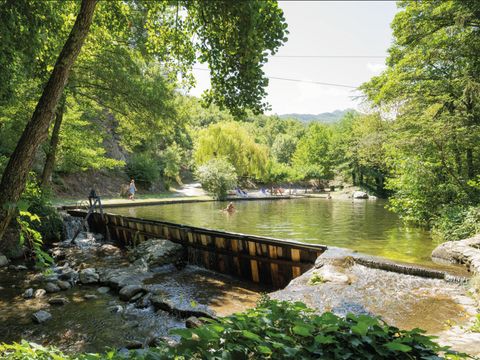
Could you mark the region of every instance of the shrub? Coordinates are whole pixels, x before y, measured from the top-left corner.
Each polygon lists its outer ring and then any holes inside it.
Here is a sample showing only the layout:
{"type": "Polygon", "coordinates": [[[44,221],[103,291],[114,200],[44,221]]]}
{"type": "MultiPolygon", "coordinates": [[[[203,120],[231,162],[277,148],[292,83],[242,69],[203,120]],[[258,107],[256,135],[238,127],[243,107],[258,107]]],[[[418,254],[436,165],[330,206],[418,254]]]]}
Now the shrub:
{"type": "Polygon", "coordinates": [[[158,163],[155,159],[151,157],[146,154],[135,154],[130,157],[127,163],[126,170],[127,174],[132,178],[138,183],[149,186],[153,184],[159,180],[160,176],[160,167],[158,163]]]}
{"type": "Polygon", "coordinates": [[[199,167],[196,173],[196,175],[202,185],[203,188],[216,199],[226,199],[227,191],[235,186],[237,182],[237,176],[235,172],[235,167],[227,161],[223,159],[212,159],[205,164],[199,167]]]}
{"type": "Polygon", "coordinates": [[[433,223],[433,234],[445,241],[461,240],[472,236],[480,232],[480,207],[473,207],[449,206],[444,208],[440,215],[436,217],[433,223]]]}
{"type": "Polygon", "coordinates": [[[196,329],[175,329],[171,333],[181,336],[180,343],[174,347],[165,346],[144,350],[132,351],[125,355],[113,352],[102,355],[95,354],[67,356],[54,349],[48,349],[26,343],[0,346],[0,354],[5,360],[48,359],[175,359],[242,359],[333,359],[443,359],[438,354],[443,351],[445,358],[467,358],[465,354],[454,354],[444,347],[440,347],[418,329],[406,331],[389,326],[379,319],[365,315],[356,316],[351,314],[343,318],[328,312],[318,316],[302,302],[284,302],[263,298],[256,308],[216,320],[204,319],[208,323],[196,329]]]}
{"type": "Polygon", "coordinates": [[[38,216],[38,221],[32,221],[27,217],[26,221],[29,222],[31,228],[34,230],[39,232],[44,242],[48,243],[62,241],[64,236],[63,229],[63,220],[59,213],[51,204],[51,195],[45,190],[40,188],[32,175],[31,175],[24,192],[22,195],[19,207],[24,207],[19,210],[27,210],[32,214],[38,216]]]}

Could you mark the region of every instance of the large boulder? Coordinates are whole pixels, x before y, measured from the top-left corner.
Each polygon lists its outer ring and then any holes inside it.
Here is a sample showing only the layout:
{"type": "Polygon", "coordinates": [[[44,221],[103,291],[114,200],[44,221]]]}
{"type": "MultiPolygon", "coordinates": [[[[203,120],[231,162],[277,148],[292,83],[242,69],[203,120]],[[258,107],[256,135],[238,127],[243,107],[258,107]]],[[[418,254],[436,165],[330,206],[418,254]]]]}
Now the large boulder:
{"type": "Polygon", "coordinates": [[[367,193],[362,191],[355,191],[352,196],[355,199],[368,199],[369,197],[367,193]]]}
{"type": "Polygon", "coordinates": [[[185,250],[182,245],[163,239],[150,239],[140,244],[130,252],[129,257],[136,265],[146,264],[150,267],[157,267],[173,263],[175,264],[183,261],[185,257],[185,250]]]}
{"type": "Polygon", "coordinates": [[[144,293],[145,289],[140,285],[127,285],[120,289],[119,294],[120,299],[124,301],[128,301],[134,297],[136,295],[140,293],[144,293]]]}
{"type": "Polygon", "coordinates": [[[215,318],[215,313],[205,305],[201,304],[194,304],[193,302],[185,301],[186,300],[180,301],[165,297],[163,294],[157,294],[152,296],[151,296],[150,300],[155,309],[165,311],[175,316],[182,318],[196,317],[215,318]]]}
{"type": "Polygon", "coordinates": [[[51,319],[52,317],[52,316],[49,312],[42,310],[41,310],[37,312],[33,314],[32,313],[32,317],[33,321],[40,324],[45,322],[51,319]]]}
{"type": "Polygon", "coordinates": [[[432,255],[431,254],[433,260],[438,260],[465,265],[472,273],[480,273],[480,234],[470,238],[457,241],[451,241],[443,243],[433,250],[432,255]]]}
{"type": "Polygon", "coordinates": [[[55,293],[60,291],[61,290],[59,286],[57,284],[50,282],[45,285],[45,289],[47,293],[55,293]]]}
{"type": "Polygon", "coordinates": [[[79,275],[80,281],[81,283],[86,284],[97,283],[99,280],[99,275],[94,268],[88,268],[81,270],[79,275]]]}
{"type": "Polygon", "coordinates": [[[146,271],[144,268],[136,266],[128,266],[130,267],[118,268],[101,268],[97,269],[100,277],[99,282],[107,286],[111,287],[115,289],[120,289],[128,285],[141,285],[145,279],[153,277],[154,273],[146,271]]]}

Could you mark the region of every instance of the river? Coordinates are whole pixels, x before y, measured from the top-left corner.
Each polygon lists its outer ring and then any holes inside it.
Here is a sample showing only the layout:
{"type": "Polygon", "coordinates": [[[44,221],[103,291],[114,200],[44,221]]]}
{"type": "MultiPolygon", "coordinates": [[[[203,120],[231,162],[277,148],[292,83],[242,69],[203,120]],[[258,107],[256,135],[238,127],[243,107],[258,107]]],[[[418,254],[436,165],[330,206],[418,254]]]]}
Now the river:
{"type": "Polygon", "coordinates": [[[111,212],[123,215],[153,220],[160,220],[189,225],[249,234],[259,235],[346,248],[367,254],[385,257],[390,259],[426,265],[431,264],[430,253],[439,243],[433,239],[428,231],[415,227],[407,227],[398,216],[385,208],[386,204],[385,200],[331,200],[314,198],[297,199],[246,201],[235,202],[236,211],[231,214],[220,210],[226,207],[227,202],[206,202],[120,208],[110,209],[111,212]]]}

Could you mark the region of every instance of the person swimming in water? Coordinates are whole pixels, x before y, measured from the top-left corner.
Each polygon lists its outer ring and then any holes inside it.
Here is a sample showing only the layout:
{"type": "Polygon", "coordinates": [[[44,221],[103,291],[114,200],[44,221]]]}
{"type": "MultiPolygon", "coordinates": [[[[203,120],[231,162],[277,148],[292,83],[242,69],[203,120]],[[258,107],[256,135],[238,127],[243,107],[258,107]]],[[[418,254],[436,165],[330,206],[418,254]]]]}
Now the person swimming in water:
{"type": "Polygon", "coordinates": [[[222,210],[225,211],[229,213],[231,213],[235,211],[235,208],[233,202],[230,202],[225,209],[222,210]]]}

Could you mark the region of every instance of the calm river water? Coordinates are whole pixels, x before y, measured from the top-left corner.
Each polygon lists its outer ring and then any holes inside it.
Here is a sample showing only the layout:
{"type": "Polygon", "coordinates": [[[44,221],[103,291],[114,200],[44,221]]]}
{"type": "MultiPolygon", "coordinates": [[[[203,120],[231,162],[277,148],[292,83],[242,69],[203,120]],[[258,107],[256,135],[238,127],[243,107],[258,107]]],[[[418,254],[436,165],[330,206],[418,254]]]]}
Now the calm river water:
{"type": "Polygon", "coordinates": [[[109,209],[110,212],[140,218],[168,221],[182,224],[285,239],[290,239],[310,243],[316,243],[352,249],[363,253],[380,256],[392,259],[420,264],[431,264],[430,253],[438,243],[433,240],[428,231],[418,228],[405,226],[397,215],[385,209],[386,202],[381,200],[372,201],[358,200],[331,200],[310,198],[306,199],[246,201],[235,202],[236,211],[231,214],[221,211],[227,204],[223,202],[204,202],[109,209]]]}

